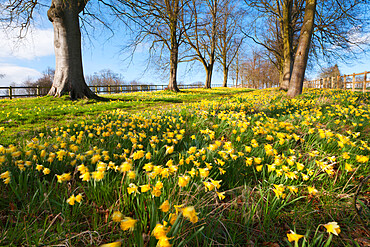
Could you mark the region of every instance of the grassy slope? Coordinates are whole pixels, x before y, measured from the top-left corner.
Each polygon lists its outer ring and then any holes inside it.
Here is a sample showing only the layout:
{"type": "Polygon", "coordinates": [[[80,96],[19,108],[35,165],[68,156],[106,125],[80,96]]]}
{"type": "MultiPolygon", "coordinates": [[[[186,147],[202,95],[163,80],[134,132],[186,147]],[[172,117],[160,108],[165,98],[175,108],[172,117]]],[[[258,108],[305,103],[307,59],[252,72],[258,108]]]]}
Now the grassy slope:
{"type": "MultiPolygon", "coordinates": [[[[169,221],[169,215],[161,212],[157,209],[165,199],[170,199],[171,206],[181,204],[194,205],[200,221],[195,225],[183,220],[177,230],[169,233],[175,246],[188,239],[203,225],[203,231],[192,239],[188,246],[226,245],[239,246],[266,246],[287,245],[286,234],[290,229],[304,235],[312,246],[321,246],[313,240],[326,242],[329,236],[321,225],[333,221],[338,221],[342,231],[338,237],[334,236],[334,246],[361,246],[369,236],[353,210],[353,196],[359,182],[368,175],[369,161],[362,162],[358,157],[369,157],[370,153],[368,148],[370,117],[369,96],[351,92],[310,90],[296,99],[285,99],[281,92],[266,90],[246,93],[239,90],[227,90],[189,91],[179,95],[168,92],[147,93],[118,96],[122,101],[99,103],[88,101],[69,102],[65,99],[43,98],[1,102],[1,122],[5,129],[1,137],[1,143],[14,144],[21,150],[34,150],[38,163],[50,168],[52,173],[46,176],[36,170],[35,161],[23,172],[18,171],[24,162],[19,159],[30,160],[26,153],[16,156],[16,150],[5,152],[0,172],[12,170],[12,182],[8,185],[0,184],[0,244],[28,245],[57,244],[87,245],[95,246],[101,243],[122,239],[131,245],[142,241],[154,247],[157,241],[149,235],[157,222],[169,221]],[[173,160],[175,164],[184,163],[178,166],[178,172],[159,179],[164,183],[163,195],[154,198],[145,194],[129,195],[125,192],[131,183],[142,185],[151,181],[143,169],[145,158],[134,159],[140,148],[132,148],[132,137],[142,145],[145,151],[152,154],[150,161],[164,170],[166,162],[173,160]],[[83,162],[93,172],[97,167],[85,153],[93,149],[94,156],[108,150],[109,158],[105,162],[113,161],[119,166],[127,157],[132,161],[137,177],[133,180],[108,170],[102,182],[81,182],[76,166],[83,162]],[[204,184],[213,180],[199,175],[191,178],[187,187],[181,188],[177,185],[179,176],[186,176],[194,167],[198,172],[207,167],[211,170],[208,177],[222,181],[218,192],[225,192],[226,199],[219,200],[214,188],[209,192],[204,192],[204,184]],[[86,156],[84,160],[65,156],[48,162],[40,150],[50,154],[66,149],[72,151],[73,133],[85,132],[81,142],[73,153],[86,156]],[[117,210],[140,221],[132,234],[120,230],[118,224],[111,222],[111,213],[117,210]],[[66,198],[79,193],[84,195],[83,203],[71,206],[66,203],[66,198]],[[71,172],[73,177],[69,182],[57,183],[56,174],[71,172]],[[35,136],[39,137],[34,147],[21,147],[35,136]],[[175,147],[173,154],[167,154],[165,145],[175,147]],[[153,148],[152,136],[159,137],[159,144],[153,148]],[[317,190],[316,194],[309,194],[309,185],[317,190]],[[299,192],[290,192],[288,186],[295,186],[299,192]],[[43,132],[42,138],[35,134],[35,130],[43,132]],[[87,137],[88,132],[95,134],[93,139],[87,137]],[[182,128],[184,132],[181,138],[177,136],[182,128]],[[190,151],[190,147],[197,147],[195,152],[190,151]],[[119,108],[126,112],[111,111],[119,108]],[[52,130],[48,127],[65,127],[52,130]],[[177,104],[183,102],[193,102],[189,104],[177,104]],[[161,107],[167,110],[158,112],[161,107]],[[219,168],[226,170],[224,175],[219,168]],[[246,146],[252,147],[248,152],[246,146]],[[125,148],[128,152],[124,158],[125,148]]],[[[364,201],[369,195],[361,194],[364,201]]]]}
{"type": "Polygon", "coordinates": [[[0,144],[4,145],[15,144],[20,144],[36,132],[49,127],[62,126],[67,124],[76,123],[85,119],[95,118],[96,116],[106,111],[117,109],[123,109],[130,112],[166,107],[168,105],[190,102],[194,102],[206,99],[210,99],[216,97],[228,96],[249,91],[250,90],[242,90],[218,89],[217,91],[207,90],[183,90],[179,95],[171,92],[157,92],[135,93],[113,95],[105,96],[115,100],[108,102],[98,102],[94,100],[90,100],[70,101],[67,95],[61,98],[54,98],[50,96],[35,98],[25,98],[9,100],[0,100],[0,126],[6,129],[2,134],[0,131],[0,144]]]}

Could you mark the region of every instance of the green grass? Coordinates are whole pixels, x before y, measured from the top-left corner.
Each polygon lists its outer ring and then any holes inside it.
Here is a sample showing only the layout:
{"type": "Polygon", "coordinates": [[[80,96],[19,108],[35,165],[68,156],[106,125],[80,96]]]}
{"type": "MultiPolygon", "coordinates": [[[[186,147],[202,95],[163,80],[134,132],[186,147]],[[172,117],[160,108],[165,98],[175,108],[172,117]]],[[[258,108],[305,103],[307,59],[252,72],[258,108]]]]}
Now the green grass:
{"type": "Polygon", "coordinates": [[[64,96],[60,98],[56,98],[49,96],[34,98],[24,98],[9,100],[0,100],[0,126],[6,128],[6,131],[0,134],[0,143],[3,145],[18,144],[26,138],[30,138],[29,133],[33,134],[37,131],[50,127],[60,125],[65,125],[92,118],[106,111],[117,109],[125,109],[126,111],[135,112],[143,110],[158,108],[164,108],[169,105],[190,102],[199,101],[203,99],[210,99],[214,97],[224,97],[250,91],[247,89],[226,89],[210,90],[197,89],[193,90],[184,90],[178,94],[169,91],[103,95],[101,96],[111,98],[113,101],[105,102],[99,102],[95,100],[90,100],[70,101],[68,96],[64,96]]]}
{"type": "Polygon", "coordinates": [[[94,246],[121,240],[124,246],[166,246],[157,239],[179,246],[294,246],[294,242],[288,242],[287,235],[291,230],[305,236],[299,240],[299,246],[362,246],[369,239],[368,224],[369,183],[364,184],[356,204],[361,210],[362,222],[355,211],[354,196],[360,182],[369,175],[370,139],[370,94],[337,90],[308,90],[295,99],[287,99],[282,91],[272,90],[213,89],[209,90],[187,90],[179,94],[168,92],[137,93],[111,96],[116,101],[98,102],[85,100],[72,102],[65,98],[48,98],[5,100],[0,102],[1,123],[0,170],[0,245],[29,246],[69,245],[76,246],[94,246]],[[114,222],[111,217],[116,210],[137,221],[132,231],[121,230],[119,222],[114,222]],[[330,222],[337,222],[341,230],[338,236],[328,233],[324,225],[330,222]],[[82,201],[70,205],[71,196],[83,195],[82,201]],[[169,210],[164,212],[159,208],[167,199],[170,205],[169,210]],[[142,191],[142,185],[150,185],[150,191],[142,191]],[[89,181],[81,181],[86,174],[90,176],[89,181]],[[165,230],[161,234],[157,233],[160,226],[165,230]],[[61,174],[71,174],[63,180],[61,174]]]}

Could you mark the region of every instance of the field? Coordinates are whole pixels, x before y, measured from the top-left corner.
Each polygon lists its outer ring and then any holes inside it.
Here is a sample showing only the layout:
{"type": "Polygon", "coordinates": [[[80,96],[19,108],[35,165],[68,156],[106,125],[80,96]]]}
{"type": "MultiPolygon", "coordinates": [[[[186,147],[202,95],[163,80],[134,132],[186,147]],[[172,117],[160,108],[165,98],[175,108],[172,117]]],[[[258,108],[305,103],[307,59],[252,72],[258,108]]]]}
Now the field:
{"type": "Polygon", "coordinates": [[[113,95],[114,101],[98,102],[90,100],[70,101],[65,97],[58,99],[49,97],[0,101],[0,246],[230,246],[370,246],[370,197],[369,182],[363,182],[369,174],[370,141],[370,94],[339,90],[308,89],[299,97],[288,100],[281,91],[269,89],[265,90],[218,89],[185,90],[181,93],[162,92],[135,93],[124,95],[113,95]]]}

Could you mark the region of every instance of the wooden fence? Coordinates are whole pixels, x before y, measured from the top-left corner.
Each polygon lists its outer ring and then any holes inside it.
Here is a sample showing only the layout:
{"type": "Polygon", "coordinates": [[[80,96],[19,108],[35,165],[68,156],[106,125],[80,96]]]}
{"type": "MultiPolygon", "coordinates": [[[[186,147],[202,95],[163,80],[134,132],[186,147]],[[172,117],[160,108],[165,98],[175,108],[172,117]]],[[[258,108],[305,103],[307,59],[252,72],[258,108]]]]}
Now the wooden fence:
{"type": "Polygon", "coordinates": [[[323,88],[340,89],[356,91],[362,91],[363,93],[368,92],[370,92],[370,81],[368,77],[369,72],[365,71],[366,72],[358,73],[353,73],[353,74],[334,77],[328,77],[314,80],[310,81],[305,81],[303,87],[306,88],[323,88]]]}
{"type": "MultiPolygon", "coordinates": [[[[89,86],[92,91],[98,94],[102,94],[125,93],[136,92],[155,91],[167,89],[167,85],[113,85],[101,86],[89,86]]],[[[32,87],[10,86],[8,87],[0,87],[0,98],[8,98],[10,99],[24,97],[37,97],[42,96],[46,96],[51,87],[42,87],[38,86],[32,87]]],[[[203,87],[198,85],[178,85],[179,89],[191,89],[203,87]]],[[[222,86],[220,85],[212,85],[215,87],[222,86]]]]}

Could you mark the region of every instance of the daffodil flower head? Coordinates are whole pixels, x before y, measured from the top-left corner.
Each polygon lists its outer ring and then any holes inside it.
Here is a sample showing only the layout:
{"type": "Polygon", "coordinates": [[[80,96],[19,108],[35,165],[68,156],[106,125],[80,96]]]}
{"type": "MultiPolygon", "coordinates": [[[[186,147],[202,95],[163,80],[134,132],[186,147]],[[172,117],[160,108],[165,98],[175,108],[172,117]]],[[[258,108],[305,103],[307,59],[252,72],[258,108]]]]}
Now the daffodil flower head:
{"type": "Polygon", "coordinates": [[[288,240],[290,242],[296,241],[295,242],[299,241],[300,238],[305,237],[302,235],[300,235],[296,233],[291,230],[290,229],[290,233],[287,234],[288,240]]]}
{"type": "Polygon", "coordinates": [[[123,218],[123,214],[119,211],[115,211],[112,215],[112,220],[115,222],[120,222],[123,218]]]}
{"type": "Polygon", "coordinates": [[[168,212],[170,207],[169,201],[167,200],[165,200],[161,205],[159,208],[162,212],[168,212]]]}
{"type": "Polygon", "coordinates": [[[333,234],[338,236],[338,235],[340,232],[341,231],[339,225],[338,226],[337,222],[330,222],[328,223],[324,225],[323,225],[327,230],[328,233],[333,233],[333,234]]]}
{"type": "Polygon", "coordinates": [[[133,231],[135,225],[137,221],[138,220],[133,219],[130,217],[126,217],[122,220],[121,221],[120,226],[123,231],[124,231],[128,230],[133,231]]]}
{"type": "Polygon", "coordinates": [[[196,214],[195,209],[193,206],[190,206],[183,208],[182,211],[184,217],[188,219],[193,223],[196,223],[198,220],[198,218],[196,214]]]}

